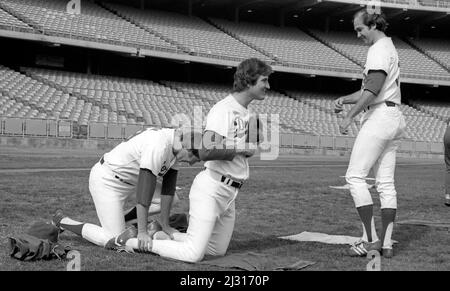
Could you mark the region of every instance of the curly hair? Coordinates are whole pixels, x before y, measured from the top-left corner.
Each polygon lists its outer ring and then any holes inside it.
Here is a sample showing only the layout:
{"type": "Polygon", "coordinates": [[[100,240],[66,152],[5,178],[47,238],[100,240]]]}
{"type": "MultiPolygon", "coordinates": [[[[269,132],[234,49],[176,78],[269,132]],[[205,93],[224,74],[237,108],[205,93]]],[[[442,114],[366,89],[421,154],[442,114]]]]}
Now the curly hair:
{"type": "Polygon", "coordinates": [[[256,58],[250,58],[241,62],[238,66],[234,75],[233,92],[239,92],[243,91],[249,87],[247,86],[252,86],[256,84],[256,82],[260,76],[269,76],[273,72],[271,66],[260,60],[256,58]]]}
{"type": "Polygon", "coordinates": [[[376,29],[380,31],[385,32],[387,29],[389,24],[388,23],[384,14],[380,11],[378,12],[380,13],[369,13],[368,9],[366,8],[360,10],[355,13],[353,19],[354,19],[358,17],[362,17],[363,24],[369,27],[369,28],[375,25],[376,29]]]}

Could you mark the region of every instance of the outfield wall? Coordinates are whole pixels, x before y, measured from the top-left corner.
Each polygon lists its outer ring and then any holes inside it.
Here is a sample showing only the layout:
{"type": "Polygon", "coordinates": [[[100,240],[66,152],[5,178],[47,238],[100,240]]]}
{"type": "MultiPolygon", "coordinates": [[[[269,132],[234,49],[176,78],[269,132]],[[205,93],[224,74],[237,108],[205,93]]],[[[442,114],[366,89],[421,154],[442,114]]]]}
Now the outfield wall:
{"type": "MultiPolygon", "coordinates": [[[[270,151],[285,155],[324,156],[349,156],[354,139],[345,137],[311,136],[292,134],[280,134],[280,146],[270,151]],[[286,145],[285,141],[292,142],[286,145]]],[[[121,142],[123,139],[86,139],[46,137],[10,136],[0,135],[0,155],[2,152],[2,148],[33,149],[44,149],[48,151],[52,149],[79,150],[93,150],[108,151],[121,142]]],[[[397,157],[432,159],[443,159],[443,151],[438,151],[439,144],[420,142],[402,141],[397,157]]]]}

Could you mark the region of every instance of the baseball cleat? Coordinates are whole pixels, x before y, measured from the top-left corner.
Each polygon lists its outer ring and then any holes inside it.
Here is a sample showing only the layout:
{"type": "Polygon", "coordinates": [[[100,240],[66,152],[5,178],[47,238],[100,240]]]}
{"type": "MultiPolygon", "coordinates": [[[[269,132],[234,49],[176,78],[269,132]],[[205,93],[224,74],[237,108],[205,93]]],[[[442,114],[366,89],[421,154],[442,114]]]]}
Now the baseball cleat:
{"type": "Polygon", "coordinates": [[[61,225],[61,221],[64,217],[68,217],[66,216],[65,216],[61,209],[57,209],[55,213],[52,218],[52,224],[59,228],[59,233],[61,233],[65,230],[59,225],[61,225]]]}
{"type": "Polygon", "coordinates": [[[393,249],[394,248],[382,248],[382,254],[384,258],[392,258],[394,256],[393,249]]]}
{"type": "Polygon", "coordinates": [[[381,249],[381,242],[382,241],[378,240],[374,242],[366,242],[368,241],[359,240],[352,245],[348,251],[349,256],[356,257],[364,257],[368,254],[367,253],[373,250],[380,251],[381,249]]]}
{"type": "Polygon", "coordinates": [[[129,226],[131,227],[126,228],[123,232],[114,238],[112,238],[105,244],[105,248],[108,249],[114,250],[118,252],[122,252],[124,251],[128,253],[132,253],[134,252],[132,248],[126,246],[126,242],[131,238],[136,238],[138,233],[136,228],[133,226],[129,226]]]}

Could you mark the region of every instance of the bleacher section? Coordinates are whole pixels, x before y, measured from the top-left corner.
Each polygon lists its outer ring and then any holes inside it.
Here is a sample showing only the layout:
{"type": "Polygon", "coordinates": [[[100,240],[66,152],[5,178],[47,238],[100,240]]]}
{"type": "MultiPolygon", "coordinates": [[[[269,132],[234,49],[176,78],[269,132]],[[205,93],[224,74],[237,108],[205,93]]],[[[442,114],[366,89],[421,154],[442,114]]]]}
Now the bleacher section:
{"type": "MultiPolygon", "coordinates": [[[[318,135],[330,135],[334,136],[339,135],[339,129],[337,125],[341,117],[337,117],[333,112],[333,102],[338,96],[318,94],[308,94],[297,92],[288,92],[288,94],[306,103],[315,105],[316,111],[311,111],[302,117],[307,123],[311,130],[318,135]]],[[[404,139],[419,141],[438,142],[441,141],[447,125],[440,119],[424,110],[419,110],[403,103],[400,108],[404,115],[407,126],[404,139]]],[[[353,124],[349,130],[349,136],[356,136],[358,131],[356,124],[353,124]]],[[[348,112],[352,105],[344,104],[344,112],[348,112]]]]}
{"type": "MultiPolygon", "coordinates": [[[[262,114],[266,114],[269,122],[271,119],[270,114],[280,114],[280,131],[284,133],[301,133],[316,134],[305,127],[300,119],[299,114],[304,106],[308,107],[309,106],[287,96],[277,92],[269,91],[265,100],[261,101],[255,101],[250,104],[249,108],[254,112],[262,114]]],[[[163,83],[175,87],[183,92],[190,93],[201,98],[209,100],[212,105],[222,99],[226,96],[231,93],[230,87],[223,86],[212,84],[205,85],[203,84],[192,84],[168,81],[163,83]]]]}
{"type": "Polygon", "coordinates": [[[160,38],[109,12],[105,9],[91,2],[83,1],[80,15],[70,14],[66,13],[66,7],[67,1],[51,0],[0,0],[0,7],[37,29],[48,35],[58,36],[118,45],[127,46],[131,45],[144,48],[166,51],[177,51],[176,47],[160,38]]]}
{"type": "Polygon", "coordinates": [[[450,104],[442,102],[430,101],[424,102],[426,101],[417,100],[413,100],[415,101],[411,101],[411,102],[415,107],[420,109],[420,110],[428,113],[435,116],[445,122],[447,120],[450,118],[450,104]]]}
{"type": "Polygon", "coordinates": [[[194,106],[202,106],[203,113],[206,114],[211,106],[207,100],[203,100],[192,95],[151,81],[135,79],[82,74],[76,73],[27,68],[26,72],[36,78],[43,80],[79,96],[83,99],[102,108],[105,113],[110,113],[103,118],[95,119],[89,121],[137,124],[144,124],[160,126],[170,126],[174,116],[178,114],[185,114],[194,122],[193,116],[194,106]]]}
{"type": "Polygon", "coordinates": [[[450,70],[450,42],[447,40],[441,40],[426,38],[421,38],[420,40],[416,40],[412,39],[410,41],[419,48],[426,54],[427,54],[449,70],[450,70]]]}
{"type": "Polygon", "coordinates": [[[18,31],[27,32],[33,32],[33,28],[18,19],[0,8],[0,29],[5,29],[18,31]]]}
{"type": "Polygon", "coordinates": [[[360,67],[345,57],[323,44],[313,38],[297,28],[287,27],[282,28],[269,25],[248,23],[243,22],[238,24],[226,20],[214,18],[210,20],[228,33],[240,39],[241,41],[250,43],[261,50],[269,53],[273,56],[281,61],[284,65],[296,67],[302,67],[312,69],[340,71],[358,73],[362,70],[360,67]]]}
{"type": "MultiPolygon", "coordinates": [[[[429,79],[450,80],[450,73],[430,58],[416,50],[406,43],[397,37],[393,37],[393,42],[397,49],[399,55],[401,70],[401,76],[403,77],[429,79]]],[[[359,64],[363,66],[364,65],[368,47],[358,39],[354,33],[342,32],[331,32],[327,33],[317,30],[311,30],[312,33],[320,39],[344,55],[355,60],[359,64]]]]}
{"type": "MultiPolygon", "coordinates": [[[[318,30],[304,31],[294,27],[283,27],[245,22],[237,23],[222,19],[203,20],[195,16],[190,17],[176,13],[152,10],[141,10],[114,4],[83,1],[80,15],[67,14],[66,10],[67,0],[0,0],[0,29],[15,30],[107,44],[181,54],[188,58],[195,56],[219,60],[238,62],[249,57],[258,57],[270,63],[299,70],[311,70],[327,72],[339,72],[359,75],[364,64],[368,47],[355,37],[355,33],[347,32],[332,32],[326,33],[318,30]]],[[[439,42],[435,40],[412,40],[413,46],[396,37],[392,37],[400,58],[402,77],[409,78],[411,83],[423,82],[429,84],[433,80],[446,84],[450,81],[450,53],[449,42],[439,42]]]]}
{"type": "MultiPolygon", "coordinates": [[[[193,84],[170,81],[155,82],[144,80],[94,75],[30,68],[23,69],[26,75],[0,65],[0,116],[9,117],[52,119],[69,120],[85,126],[93,122],[102,122],[110,124],[141,124],[161,126],[171,126],[175,116],[185,115],[192,124],[204,125],[206,115],[213,105],[230,93],[230,87],[213,84],[193,84]],[[194,112],[201,112],[201,116],[194,116],[194,112]]],[[[268,119],[271,120],[270,114],[279,114],[280,133],[297,133],[321,136],[340,136],[338,125],[343,115],[333,113],[333,101],[340,96],[307,92],[289,91],[285,94],[269,91],[265,100],[252,102],[250,110],[260,114],[268,114],[268,119]]],[[[417,141],[441,142],[446,126],[444,120],[450,116],[450,105],[425,103],[416,101],[412,107],[405,104],[400,105],[407,123],[406,139],[417,141]]],[[[356,121],[349,129],[349,137],[356,137],[358,130],[358,125],[356,121]]],[[[345,104],[344,110],[348,111],[352,105],[345,104]]],[[[186,119],[180,118],[179,123],[186,119]]]]}
{"type": "Polygon", "coordinates": [[[125,6],[109,4],[104,5],[127,19],[131,22],[157,35],[160,35],[172,42],[183,48],[187,53],[198,56],[238,61],[251,57],[257,57],[269,62],[273,61],[268,57],[253,49],[197,17],[194,16],[190,17],[180,14],[162,11],[150,10],[140,10],[125,6]]]}

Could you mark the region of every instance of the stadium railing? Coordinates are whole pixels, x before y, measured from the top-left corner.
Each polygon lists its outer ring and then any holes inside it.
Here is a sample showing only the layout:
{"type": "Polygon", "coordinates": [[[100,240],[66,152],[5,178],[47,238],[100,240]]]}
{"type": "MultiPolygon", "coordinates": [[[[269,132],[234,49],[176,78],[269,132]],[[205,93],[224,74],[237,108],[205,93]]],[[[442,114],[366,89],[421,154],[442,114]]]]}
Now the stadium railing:
{"type": "MultiPolygon", "coordinates": [[[[0,136],[42,137],[51,138],[76,138],[87,139],[124,140],[139,130],[151,126],[160,127],[154,125],[132,124],[122,124],[103,122],[90,122],[86,125],[78,125],[75,121],[61,119],[57,120],[53,119],[24,118],[14,117],[0,117],[0,136]]],[[[340,136],[323,136],[293,133],[280,133],[279,142],[279,147],[286,149],[325,149],[343,151],[349,151],[352,149],[355,139],[354,137],[340,136]]],[[[399,152],[406,153],[444,154],[444,149],[443,143],[426,141],[410,140],[404,140],[400,141],[399,152]]]]}

